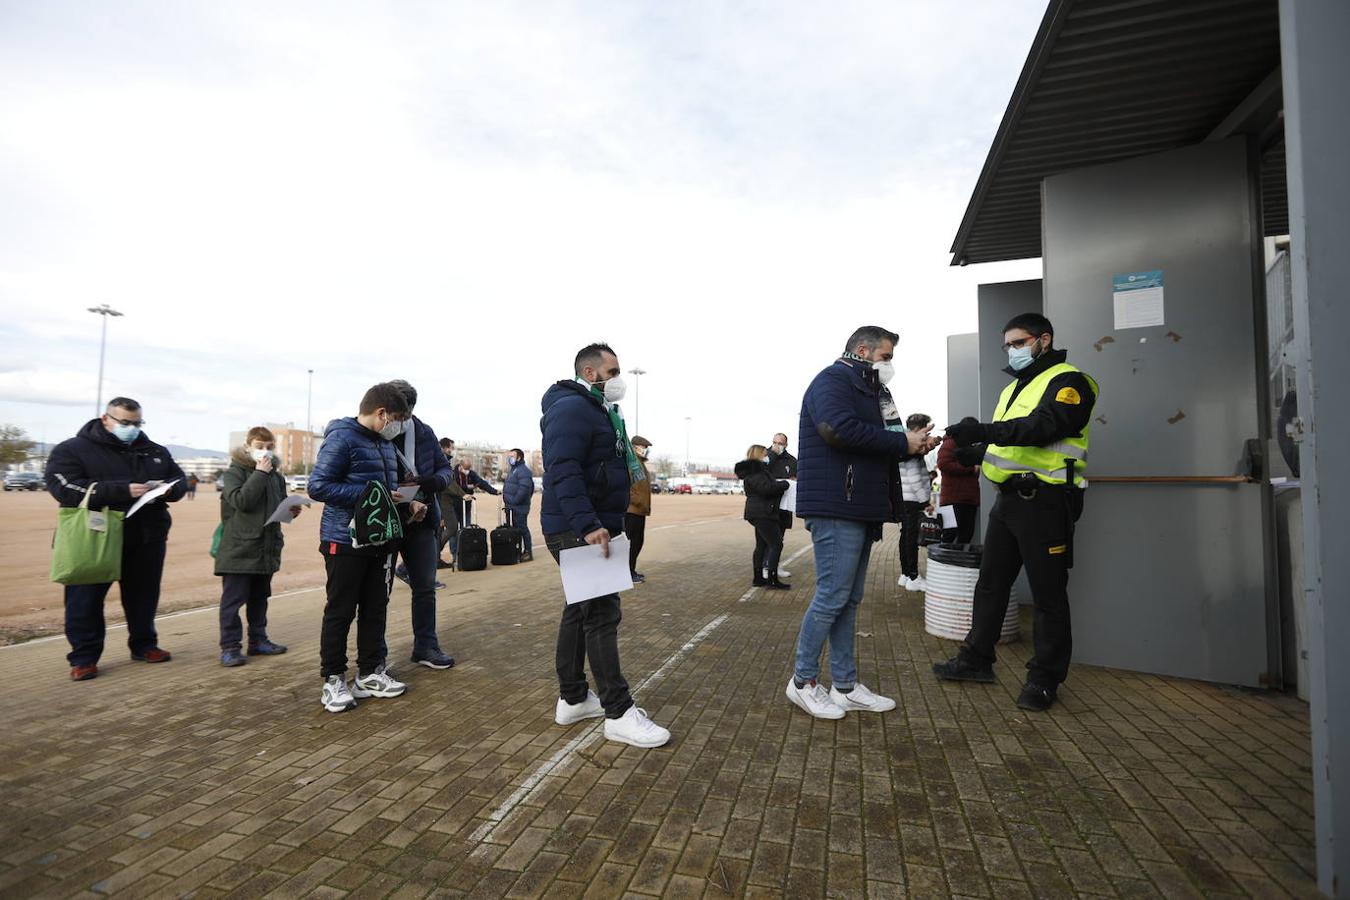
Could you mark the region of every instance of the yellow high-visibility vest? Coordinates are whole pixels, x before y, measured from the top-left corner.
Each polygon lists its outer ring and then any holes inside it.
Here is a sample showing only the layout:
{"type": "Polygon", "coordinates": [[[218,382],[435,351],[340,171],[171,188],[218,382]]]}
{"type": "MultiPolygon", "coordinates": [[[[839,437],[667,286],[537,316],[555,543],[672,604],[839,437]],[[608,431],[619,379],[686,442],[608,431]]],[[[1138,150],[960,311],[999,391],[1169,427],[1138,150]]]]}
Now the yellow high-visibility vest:
{"type": "MultiPolygon", "coordinates": [[[[1035,447],[988,445],[982,466],[983,475],[993,483],[1001,483],[1019,473],[1030,473],[1048,484],[1064,485],[1067,481],[1066,459],[1074,459],[1074,482],[1077,487],[1087,487],[1086,477],[1090,421],[1080,434],[1046,446],[1035,447]]],[[[1017,384],[1014,380],[1003,390],[993,418],[994,423],[1026,417],[1038,406],[1050,382],[1061,374],[1081,371],[1068,363],[1061,363],[1044,370],[1024,386],[1013,400],[1012,395],[1017,384]]],[[[1073,388],[1065,387],[1060,392],[1070,392],[1079,403],[1094,403],[1093,398],[1079,397],[1073,388]]],[[[1098,388],[1091,376],[1081,373],[1089,381],[1095,397],[1098,388]]]]}

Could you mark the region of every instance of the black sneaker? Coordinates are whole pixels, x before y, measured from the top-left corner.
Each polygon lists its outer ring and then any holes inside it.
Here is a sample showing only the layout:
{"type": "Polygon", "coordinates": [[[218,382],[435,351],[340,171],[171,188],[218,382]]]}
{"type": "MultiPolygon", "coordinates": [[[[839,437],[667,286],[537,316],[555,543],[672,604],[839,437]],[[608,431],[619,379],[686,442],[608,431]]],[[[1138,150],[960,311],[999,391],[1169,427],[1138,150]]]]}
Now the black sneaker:
{"type": "Polygon", "coordinates": [[[410,661],[436,670],[443,670],[451,668],[455,665],[455,659],[437,648],[426,651],[414,651],[410,661]]]}
{"type": "Polygon", "coordinates": [[[407,569],[403,564],[399,564],[395,569],[394,575],[397,579],[410,586],[410,580],[407,569]]]}
{"type": "Polygon", "coordinates": [[[635,584],[641,584],[645,583],[645,575],[638,573],[630,573],[631,580],[635,584]]]}
{"type": "Polygon", "coordinates": [[[1048,688],[1028,683],[1023,688],[1017,700],[1017,706],[1025,710],[1042,712],[1050,709],[1057,699],[1057,692],[1055,688],[1048,688]]]}
{"type": "Polygon", "coordinates": [[[442,559],[438,559],[437,566],[437,570],[446,569],[453,569],[454,563],[446,561],[442,559]]]}
{"type": "Polygon", "coordinates": [[[991,667],[982,667],[974,665],[964,660],[959,655],[947,661],[933,664],[932,671],[940,680],[957,681],[968,681],[982,683],[994,683],[996,679],[991,667]]]}

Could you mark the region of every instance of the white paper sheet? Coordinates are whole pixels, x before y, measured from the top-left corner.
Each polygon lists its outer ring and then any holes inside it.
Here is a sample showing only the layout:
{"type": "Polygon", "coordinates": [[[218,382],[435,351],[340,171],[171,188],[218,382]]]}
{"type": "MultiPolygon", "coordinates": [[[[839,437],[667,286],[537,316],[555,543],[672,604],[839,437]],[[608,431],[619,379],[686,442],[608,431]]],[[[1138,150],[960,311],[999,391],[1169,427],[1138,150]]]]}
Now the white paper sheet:
{"type": "Polygon", "coordinates": [[[797,483],[795,480],[789,480],[789,488],[780,498],[779,508],[786,511],[796,513],[797,483]]]}
{"type": "Polygon", "coordinates": [[[402,503],[414,501],[419,490],[419,485],[414,484],[412,485],[400,485],[391,492],[396,502],[402,503]]]}
{"type": "Polygon", "coordinates": [[[294,520],[300,507],[312,505],[312,501],[307,497],[296,495],[290,495],[282,501],[265,524],[279,523],[286,524],[294,520]]]}
{"type": "Polygon", "coordinates": [[[1119,330],[1142,327],[1159,326],[1165,325],[1164,304],[1164,287],[1158,287],[1113,293],[1114,313],[1114,329],[1119,330]]]}
{"type": "Polygon", "coordinates": [[[956,514],[953,506],[948,505],[939,507],[937,511],[940,518],[943,529],[954,529],[958,527],[956,514]]]}
{"type": "Polygon", "coordinates": [[[157,499],[167,493],[179,480],[178,479],[161,484],[149,490],[138,499],[128,511],[125,518],[129,518],[147,504],[157,499]]]}
{"type": "Polygon", "coordinates": [[[631,589],[633,585],[629,563],[629,542],[627,537],[622,535],[609,541],[609,558],[603,558],[601,546],[592,545],[562,550],[560,554],[560,569],[566,601],[569,605],[598,597],[631,589]]]}

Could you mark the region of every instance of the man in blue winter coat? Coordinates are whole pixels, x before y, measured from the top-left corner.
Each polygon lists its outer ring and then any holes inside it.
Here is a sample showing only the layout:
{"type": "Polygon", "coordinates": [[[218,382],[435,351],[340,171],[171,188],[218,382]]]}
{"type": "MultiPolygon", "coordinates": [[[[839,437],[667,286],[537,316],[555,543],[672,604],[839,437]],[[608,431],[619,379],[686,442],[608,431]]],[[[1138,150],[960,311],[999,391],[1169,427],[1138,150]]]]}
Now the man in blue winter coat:
{"type": "MultiPolygon", "coordinates": [[[[386,669],[384,637],[396,542],[357,544],[352,531],[357,507],[372,482],[380,482],[391,494],[398,486],[398,461],[392,440],[400,434],[410,409],[400,390],[387,382],[372,386],[362,398],[358,415],[329,422],[308,485],[309,497],[324,504],[320,527],[320,550],[324,557],[327,579],[320,648],[323,688],[320,702],[327,711],[337,713],[356,707],[356,698],[401,696],[407,688],[386,669]],[[349,688],[346,679],[348,634],[359,610],[357,641],[357,677],[349,688]]],[[[427,505],[415,500],[398,504],[399,514],[406,523],[415,524],[426,516],[427,505]]]]}
{"type": "Polygon", "coordinates": [[[811,536],[817,576],[816,592],[805,614],[798,637],[793,676],[786,688],[787,699],[816,718],[839,719],[849,710],[883,712],[896,708],[894,700],[876,694],[859,682],[854,653],[856,610],[863,596],[872,543],[881,538],[884,522],[896,520],[899,510],[898,461],[928,452],[938,441],[923,434],[886,430],[880,406],[880,390],[894,373],[892,361],[897,334],[877,326],[863,326],[850,335],[843,356],[816,376],[805,393],[800,414],[797,511],[811,536]],[[821,653],[828,639],[832,686],[828,693],[818,682],[821,653]]]}
{"type": "Polygon", "coordinates": [[[399,465],[399,485],[415,492],[414,498],[426,504],[428,514],[420,521],[405,527],[401,551],[403,562],[395,569],[395,575],[411,587],[411,620],[414,638],[411,662],[438,670],[454,667],[454,658],[441,649],[436,628],[436,590],[443,586],[436,578],[439,549],[437,537],[441,514],[438,495],[453,479],[451,468],[433,429],[413,414],[418,396],[416,389],[404,379],[389,382],[399,390],[407,402],[409,414],[401,433],[394,438],[393,443],[399,465]]]}
{"type": "MultiPolygon", "coordinates": [[[[629,502],[631,481],[643,469],[630,444],[618,403],[626,392],[616,355],[607,344],[592,344],[579,351],[574,360],[574,377],[552,384],[543,398],[541,424],[545,473],[541,521],[548,549],[557,561],[564,549],[596,544],[607,558],[611,538],[621,533],[629,502]]],[[[555,653],[560,697],[555,708],[555,722],[565,726],[588,718],[605,717],[605,738],[640,747],[658,747],[669,741],[670,732],[652,722],[634,703],[619,664],[617,634],[621,616],[619,595],[608,594],[564,606],[555,653]],[[584,672],[587,658],[600,695],[590,692],[584,672]]]]}
{"type": "Polygon", "coordinates": [[[529,519],[532,497],[535,489],[533,475],[530,469],[524,462],[524,451],[515,447],[509,452],[508,461],[510,470],[505,480],[502,493],[504,502],[511,515],[511,524],[523,531],[524,552],[521,562],[532,561],[532,541],[529,528],[529,519]]]}

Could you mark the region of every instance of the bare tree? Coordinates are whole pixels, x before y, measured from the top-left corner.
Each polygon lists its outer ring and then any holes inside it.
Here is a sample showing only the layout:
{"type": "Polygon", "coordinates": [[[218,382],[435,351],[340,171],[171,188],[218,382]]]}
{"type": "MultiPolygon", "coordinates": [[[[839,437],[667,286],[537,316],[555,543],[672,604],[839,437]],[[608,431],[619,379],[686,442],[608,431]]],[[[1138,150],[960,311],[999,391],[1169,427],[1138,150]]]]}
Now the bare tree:
{"type": "Polygon", "coordinates": [[[668,478],[675,474],[679,466],[670,456],[664,455],[656,457],[653,461],[653,467],[658,474],[668,478]]]}
{"type": "Polygon", "coordinates": [[[28,439],[25,430],[18,426],[6,424],[0,426],[0,465],[7,465],[25,462],[30,456],[32,451],[36,445],[34,441],[28,439]]]}

